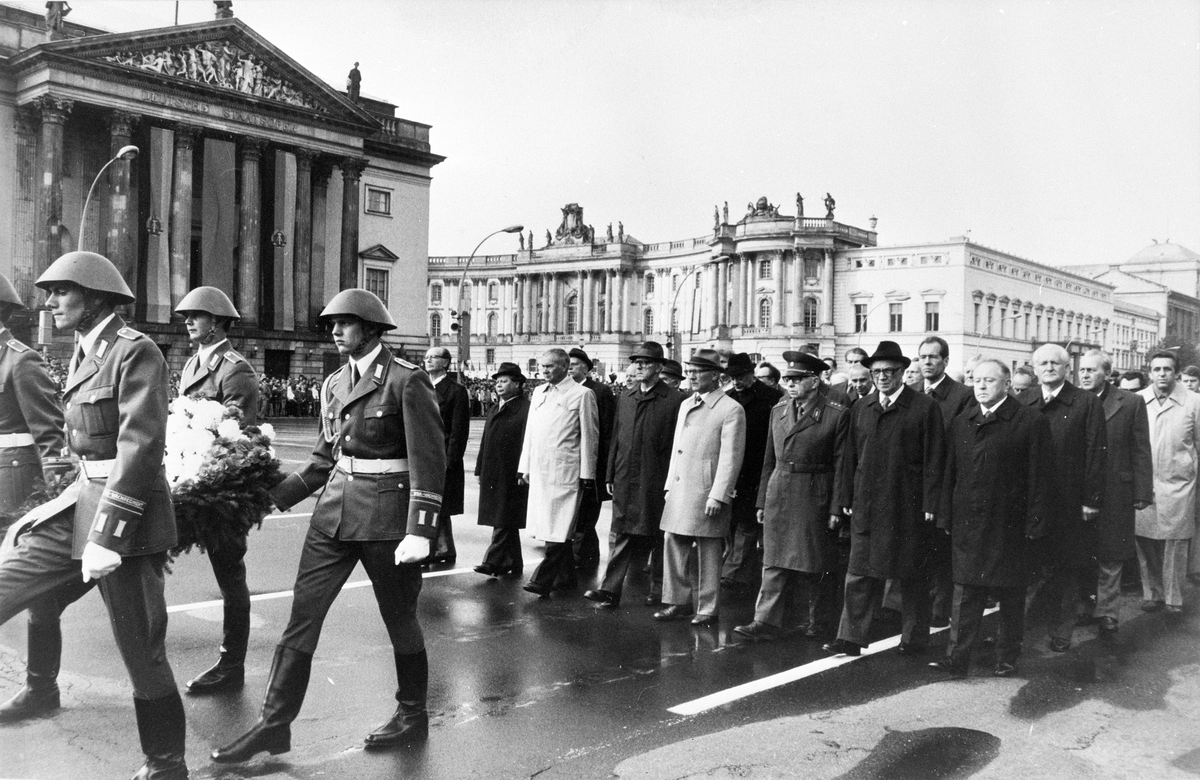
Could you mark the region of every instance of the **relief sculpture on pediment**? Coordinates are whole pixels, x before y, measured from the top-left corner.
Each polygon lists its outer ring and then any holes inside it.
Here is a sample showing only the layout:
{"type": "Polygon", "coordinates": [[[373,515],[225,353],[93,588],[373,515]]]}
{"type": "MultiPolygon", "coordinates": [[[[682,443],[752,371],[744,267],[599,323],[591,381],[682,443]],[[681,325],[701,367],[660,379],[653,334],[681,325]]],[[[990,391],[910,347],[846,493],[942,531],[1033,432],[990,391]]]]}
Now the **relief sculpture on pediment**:
{"type": "Polygon", "coordinates": [[[228,42],[202,42],[197,44],[136,51],[121,51],[106,55],[104,59],[119,65],[208,84],[316,111],[324,110],[294,84],[281,76],[261,58],[228,42]]]}

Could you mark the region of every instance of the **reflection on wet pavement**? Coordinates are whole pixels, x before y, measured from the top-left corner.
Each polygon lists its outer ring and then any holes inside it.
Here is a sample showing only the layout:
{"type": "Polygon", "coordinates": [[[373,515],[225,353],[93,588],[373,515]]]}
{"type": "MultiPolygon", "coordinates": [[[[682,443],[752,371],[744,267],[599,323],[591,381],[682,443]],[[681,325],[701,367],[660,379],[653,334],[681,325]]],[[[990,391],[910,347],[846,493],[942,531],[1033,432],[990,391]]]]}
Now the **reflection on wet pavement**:
{"type": "Polygon", "coordinates": [[[1001,739],[985,732],[965,728],[942,727],[908,731],[890,730],[866,758],[853,769],[835,780],[960,780],[971,776],[985,767],[999,755],[1001,739]]]}

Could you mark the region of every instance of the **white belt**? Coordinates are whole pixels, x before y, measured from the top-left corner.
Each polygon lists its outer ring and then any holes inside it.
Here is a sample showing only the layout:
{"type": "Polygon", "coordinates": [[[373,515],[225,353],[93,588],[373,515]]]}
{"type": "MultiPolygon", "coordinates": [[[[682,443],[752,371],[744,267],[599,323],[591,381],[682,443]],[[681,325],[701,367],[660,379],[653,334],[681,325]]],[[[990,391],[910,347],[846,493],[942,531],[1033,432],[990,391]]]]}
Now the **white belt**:
{"type": "Polygon", "coordinates": [[[344,472],[351,474],[383,474],[407,472],[409,468],[407,459],[366,459],[342,455],[337,462],[337,467],[344,472]]]}
{"type": "Polygon", "coordinates": [[[35,443],[31,433],[13,433],[11,434],[0,434],[0,448],[11,448],[31,446],[35,443]]]}
{"type": "Polygon", "coordinates": [[[101,479],[107,479],[110,475],[116,463],[116,459],[111,459],[107,460],[79,460],[81,474],[88,480],[101,479]]]}

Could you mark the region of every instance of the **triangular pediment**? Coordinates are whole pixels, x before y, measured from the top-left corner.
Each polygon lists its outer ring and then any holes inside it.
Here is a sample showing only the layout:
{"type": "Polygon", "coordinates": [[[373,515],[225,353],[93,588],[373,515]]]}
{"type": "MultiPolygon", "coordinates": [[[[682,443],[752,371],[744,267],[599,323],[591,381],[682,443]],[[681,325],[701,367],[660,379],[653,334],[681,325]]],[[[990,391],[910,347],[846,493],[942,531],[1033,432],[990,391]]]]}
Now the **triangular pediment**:
{"type": "Polygon", "coordinates": [[[358,253],[360,258],[374,260],[393,262],[399,259],[399,256],[382,244],[376,244],[358,253]]]}
{"type": "Polygon", "coordinates": [[[372,115],[324,82],[238,19],[227,19],[128,33],[118,33],[55,41],[37,46],[10,60],[13,67],[22,70],[44,60],[50,63],[85,65],[97,73],[107,72],[133,82],[147,84],[161,90],[172,89],[226,101],[255,104],[265,109],[292,111],[359,126],[366,130],[378,128],[379,122],[372,115]]]}

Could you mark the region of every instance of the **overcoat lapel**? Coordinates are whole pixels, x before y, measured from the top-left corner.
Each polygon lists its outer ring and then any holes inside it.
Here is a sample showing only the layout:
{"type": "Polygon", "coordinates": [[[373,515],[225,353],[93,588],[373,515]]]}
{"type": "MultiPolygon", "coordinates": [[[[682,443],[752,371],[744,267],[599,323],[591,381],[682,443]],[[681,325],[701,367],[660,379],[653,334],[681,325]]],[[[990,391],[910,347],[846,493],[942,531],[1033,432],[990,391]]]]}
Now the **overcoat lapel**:
{"type": "MultiPolygon", "coordinates": [[[[387,370],[391,357],[390,353],[385,346],[380,352],[365,374],[361,376],[357,385],[349,389],[344,404],[348,406],[360,398],[370,394],[385,382],[387,370]]],[[[345,385],[349,386],[351,373],[347,365],[345,385]]],[[[442,381],[451,381],[448,377],[442,381]]]]}

